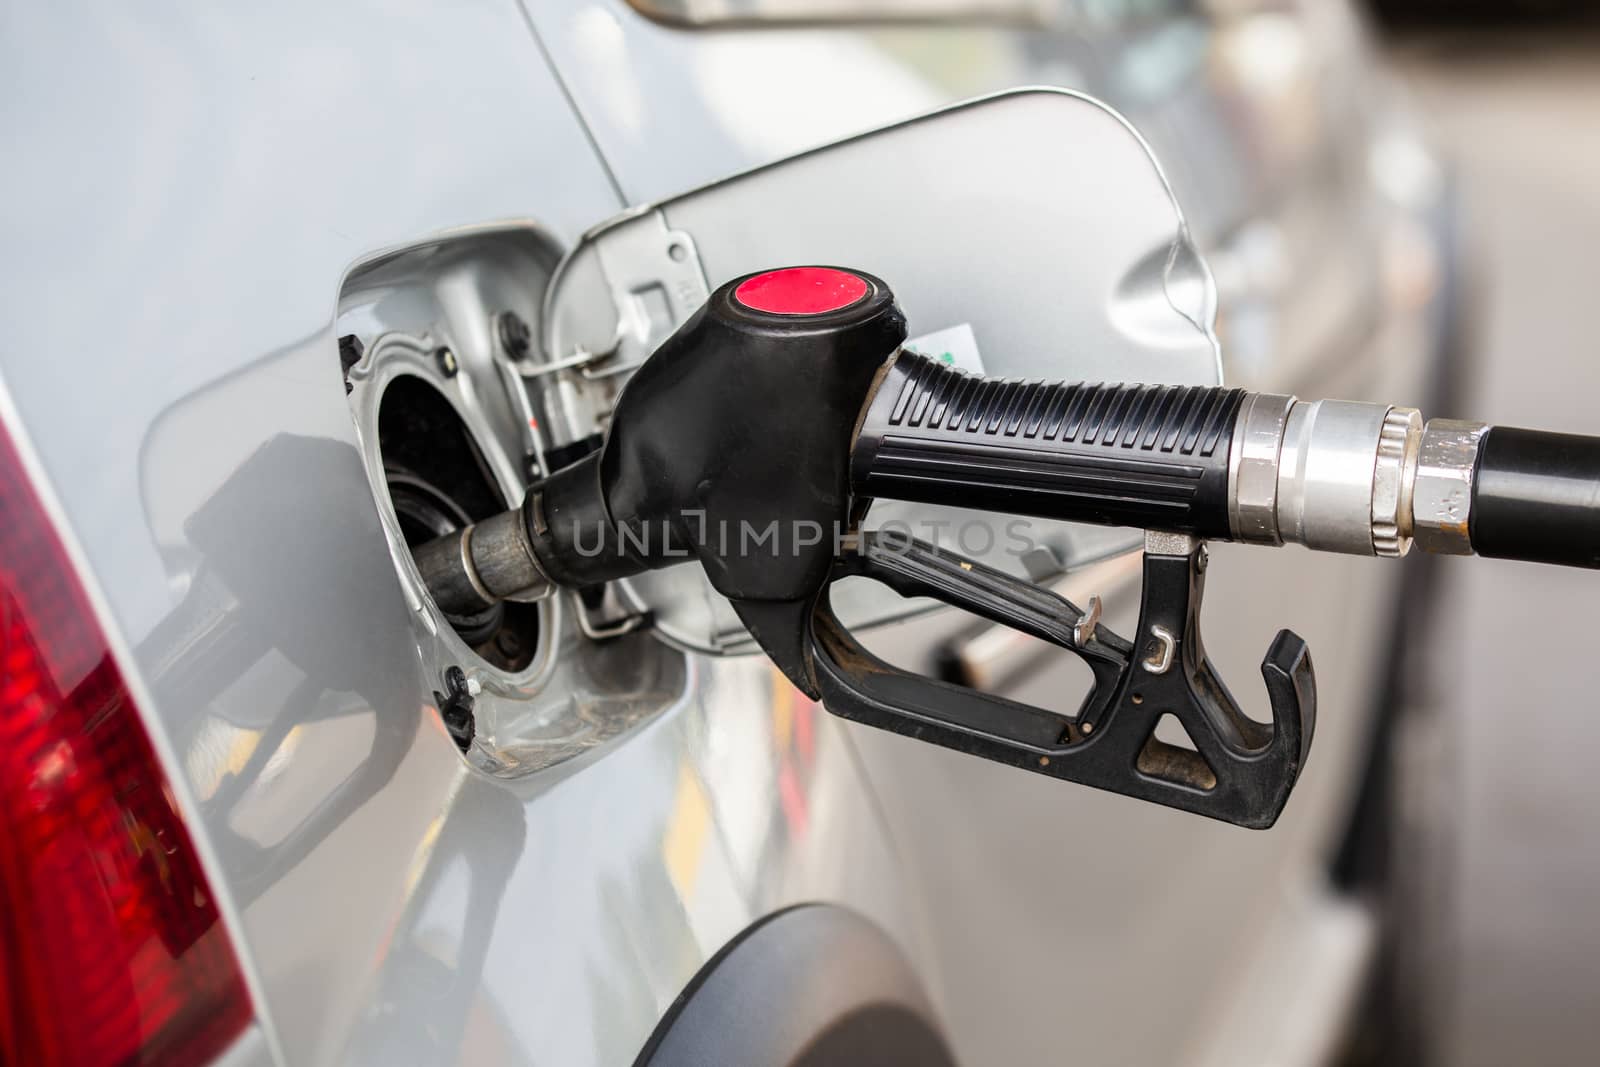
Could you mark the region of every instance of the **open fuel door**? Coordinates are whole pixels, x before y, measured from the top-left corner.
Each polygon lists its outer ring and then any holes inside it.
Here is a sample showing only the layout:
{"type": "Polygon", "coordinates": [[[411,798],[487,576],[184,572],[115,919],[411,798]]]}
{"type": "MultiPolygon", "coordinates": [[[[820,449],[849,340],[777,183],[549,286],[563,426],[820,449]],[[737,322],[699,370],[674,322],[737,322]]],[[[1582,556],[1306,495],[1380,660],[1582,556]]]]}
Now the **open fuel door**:
{"type": "MultiPolygon", "coordinates": [[[[1181,212],[1148,146],[1120,115],[1092,98],[1063,90],[1027,89],[981,98],[817,149],[621,215],[589,232],[567,258],[549,289],[541,356],[524,371],[543,429],[542,446],[554,465],[600,431],[628,374],[723,282],[753,270],[793,264],[846,264],[887,279],[909,319],[912,349],[993,377],[1210,385],[1220,383],[1212,278],[1189,239],[1181,212]]],[[[1042,575],[1139,547],[1138,532],[994,516],[933,506],[878,504],[868,526],[901,528],[1007,572],[1042,575]]],[[[749,646],[739,620],[694,567],[683,567],[630,579],[620,593],[653,614],[661,633],[688,648],[719,652],[749,646]]],[[[907,601],[871,583],[851,583],[834,596],[840,619],[855,628],[905,615],[907,601]]]]}

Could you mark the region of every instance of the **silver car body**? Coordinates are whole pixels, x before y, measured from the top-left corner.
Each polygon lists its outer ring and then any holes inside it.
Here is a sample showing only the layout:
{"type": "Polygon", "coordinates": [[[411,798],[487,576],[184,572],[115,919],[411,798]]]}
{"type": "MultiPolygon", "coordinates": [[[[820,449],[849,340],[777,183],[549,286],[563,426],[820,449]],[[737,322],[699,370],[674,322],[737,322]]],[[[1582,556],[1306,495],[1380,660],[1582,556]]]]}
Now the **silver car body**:
{"type": "MultiPolygon", "coordinates": [[[[256,1023],[227,1056],[229,1063],[629,1063],[702,964],[754,920],[796,901],[838,901],[884,928],[920,971],[956,1050],[967,1062],[1313,1062],[1334,1037],[1371,947],[1372,916],[1329,891],[1325,873],[1357,788],[1382,658],[1378,632],[1397,569],[1285,550],[1216,552],[1207,622],[1210,652],[1248,699],[1259,654],[1280,625],[1309,639],[1323,684],[1316,753],[1277,829],[1251,834],[841,724],[793,693],[761,658],[687,656],[678,699],[657,702],[585,753],[524,773],[489,774],[463,760],[443,730],[340,379],[336,337],[344,279],[385,251],[510,228],[558,254],[621,209],[958,99],[1020,84],[1061,84],[1108,100],[1152,142],[1219,280],[1226,370],[1234,384],[1405,402],[1419,397],[1439,333],[1444,254],[1436,228],[1442,184],[1337,4],[1130,14],[1087,4],[1047,30],[998,24],[689,31],[652,22],[619,0],[484,0],[458,5],[96,6],[65,1],[11,9],[6,19],[5,317],[14,332],[0,360],[6,428],[37,462],[206,857],[255,1000],[256,1023]]],[[[939,614],[899,625],[878,639],[916,657],[966,625],[939,614]]],[[[1113,622],[1136,601],[1115,561],[1089,575],[1113,622]]],[[[1034,664],[1012,688],[1043,702],[1079,683],[1076,676],[1034,664]]],[[[469,363],[481,349],[444,301],[439,314],[469,363]]],[[[554,265],[529,250],[529,272],[554,265]]]]}

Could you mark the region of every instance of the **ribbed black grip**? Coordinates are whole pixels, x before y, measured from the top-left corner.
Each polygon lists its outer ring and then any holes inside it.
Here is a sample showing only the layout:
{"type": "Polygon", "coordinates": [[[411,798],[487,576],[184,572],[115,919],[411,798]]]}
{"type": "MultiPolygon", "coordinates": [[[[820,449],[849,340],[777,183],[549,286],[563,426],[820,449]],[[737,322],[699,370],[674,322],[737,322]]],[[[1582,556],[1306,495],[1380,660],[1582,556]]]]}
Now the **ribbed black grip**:
{"type": "Polygon", "coordinates": [[[1244,391],[1217,387],[1074,384],[985,379],[908,352],[901,352],[874,395],[852,448],[851,477],[857,495],[978,508],[1013,514],[1194,533],[1209,538],[1229,537],[1227,494],[1229,446],[1244,391]]]}
{"type": "Polygon", "coordinates": [[[1600,569],[1600,437],[1554,433],[1497,426],[1487,432],[1479,450],[1470,511],[1470,542],[1475,553],[1482,556],[1600,569]]]}

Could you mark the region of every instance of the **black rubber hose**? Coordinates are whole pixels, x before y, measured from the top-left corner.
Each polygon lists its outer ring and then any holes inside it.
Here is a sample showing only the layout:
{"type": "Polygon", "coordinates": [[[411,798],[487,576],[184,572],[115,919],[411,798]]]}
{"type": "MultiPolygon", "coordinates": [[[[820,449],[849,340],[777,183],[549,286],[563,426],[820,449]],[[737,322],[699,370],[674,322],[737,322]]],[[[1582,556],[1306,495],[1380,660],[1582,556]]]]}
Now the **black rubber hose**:
{"type": "Polygon", "coordinates": [[[1474,477],[1469,533],[1473,551],[1482,556],[1600,569],[1600,438],[1495,426],[1487,432],[1481,447],[1474,477]]]}

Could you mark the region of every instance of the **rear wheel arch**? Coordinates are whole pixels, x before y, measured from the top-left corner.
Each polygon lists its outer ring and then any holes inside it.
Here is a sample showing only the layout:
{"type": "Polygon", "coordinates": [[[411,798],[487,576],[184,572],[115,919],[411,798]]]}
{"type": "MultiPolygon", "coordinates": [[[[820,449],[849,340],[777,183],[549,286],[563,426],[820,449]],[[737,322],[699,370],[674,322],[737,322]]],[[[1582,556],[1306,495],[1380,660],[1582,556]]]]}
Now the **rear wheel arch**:
{"type": "Polygon", "coordinates": [[[722,1064],[750,1067],[812,1067],[859,1064],[941,1067],[955,1062],[940,1029],[931,1002],[909,961],[884,931],[854,911],[833,904],[803,904],[767,916],[740,933],[703,966],[663,1016],[635,1063],[635,1067],[707,1067],[722,1064]]]}

